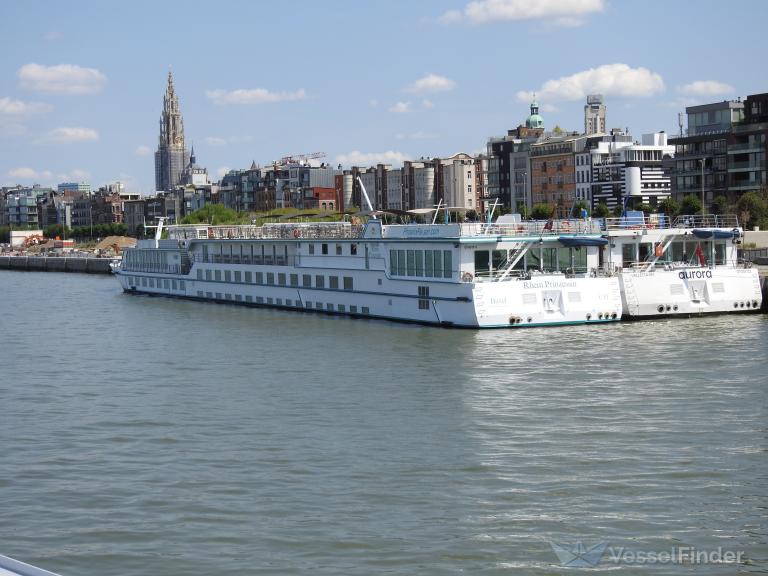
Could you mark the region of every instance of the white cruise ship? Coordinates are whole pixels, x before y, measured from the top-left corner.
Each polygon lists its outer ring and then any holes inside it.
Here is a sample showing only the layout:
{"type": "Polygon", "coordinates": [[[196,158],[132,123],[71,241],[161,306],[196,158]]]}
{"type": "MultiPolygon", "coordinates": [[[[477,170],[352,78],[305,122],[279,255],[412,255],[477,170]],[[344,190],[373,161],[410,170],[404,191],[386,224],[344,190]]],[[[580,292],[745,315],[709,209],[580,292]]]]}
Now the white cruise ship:
{"type": "Polygon", "coordinates": [[[167,227],[169,239],[161,239],[162,222],[154,240],[140,241],[135,249],[126,249],[117,275],[125,292],[162,295],[211,301],[471,328],[512,327],[614,322],[621,318],[622,302],[618,276],[600,273],[600,251],[607,243],[597,223],[583,220],[540,222],[387,225],[374,218],[362,226],[349,223],[282,223],[259,226],[224,226],[184,225],[167,227]]]}
{"type": "Polygon", "coordinates": [[[625,217],[607,219],[605,223],[605,237],[610,243],[610,247],[601,257],[601,266],[618,274],[621,286],[623,316],[630,318],[645,318],[649,317],[756,311],[762,306],[762,295],[758,271],[749,264],[740,264],[737,259],[737,247],[743,234],[735,216],[699,215],[680,216],[670,222],[664,215],[644,216],[643,212],[630,212],[625,217]]]}

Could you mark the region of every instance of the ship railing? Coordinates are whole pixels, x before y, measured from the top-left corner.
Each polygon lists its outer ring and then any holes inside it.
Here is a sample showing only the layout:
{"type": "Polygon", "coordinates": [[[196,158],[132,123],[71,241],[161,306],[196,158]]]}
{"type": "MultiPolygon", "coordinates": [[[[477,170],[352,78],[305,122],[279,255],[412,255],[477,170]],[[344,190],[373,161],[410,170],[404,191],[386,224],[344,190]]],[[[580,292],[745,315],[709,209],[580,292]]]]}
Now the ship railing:
{"type": "Polygon", "coordinates": [[[303,238],[320,240],[325,239],[356,239],[362,236],[363,226],[344,222],[327,222],[325,223],[283,223],[265,224],[261,226],[251,225],[225,226],[194,226],[186,225],[169,227],[169,236],[174,239],[212,239],[219,240],[242,239],[250,240],[269,239],[289,239],[294,240],[303,238]]]}
{"type": "Polygon", "coordinates": [[[195,263],[218,264],[268,265],[269,266],[294,266],[298,264],[299,260],[298,256],[267,256],[233,255],[233,256],[217,254],[209,254],[206,256],[200,253],[194,252],[190,254],[190,259],[195,263]]]}
{"type": "Polygon", "coordinates": [[[500,269],[484,270],[468,275],[465,273],[461,275],[462,282],[500,282],[518,280],[529,280],[538,276],[542,276],[555,274],[562,275],[568,278],[587,275],[588,274],[593,277],[609,275],[599,268],[576,267],[560,270],[547,268],[547,269],[530,268],[527,270],[517,268],[506,272],[500,269]]]}
{"type": "Polygon", "coordinates": [[[698,214],[693,215],[680,215],[674,221],[672,226],[675,228],[722,228],[731,229],[739,227],[738,217],[735,215],[724,215],[708,214],[704,215],[698,214]]]}
{"type": "Polygon", "coordinates": [[[462,237],[489,236],[503,236],[507,237],[524,236],[551,236],[581,234],[598,234],[602,231],[600,221],[590,219],[559,219],[561,220],[533,221],[524,221],[513,224],[499,224],[467,223],[461,224],[461,233],[462,237]]]}

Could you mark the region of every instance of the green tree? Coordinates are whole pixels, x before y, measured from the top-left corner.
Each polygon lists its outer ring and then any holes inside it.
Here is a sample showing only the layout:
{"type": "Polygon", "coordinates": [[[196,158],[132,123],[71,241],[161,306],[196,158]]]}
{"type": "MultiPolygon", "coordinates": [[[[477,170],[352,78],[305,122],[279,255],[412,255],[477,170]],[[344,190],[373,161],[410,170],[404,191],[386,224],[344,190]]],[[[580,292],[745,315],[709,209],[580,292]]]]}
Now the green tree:
{"type": "Polygon", "coordinates": [[[589,213],[589,208],[588,204],[584,201],[577,201],[574,205],[571,211],[571,216],[574,218],[582,218],[582,210],[585,210],[588,215],[589,213]]]}
{"type": "Polygon", "coordinates": [[[554,211],[552,206],[548,204],[544,203],[538,203],[533,205],[531,212],[531,218],[535,220],[540,220],[549,219],[552,215],[554,211]]]}
{"type": "Polygon", "coordinates": [[[183,218],[181,224],[202,224],[202,223],[214,225],[237,224],[242,222],[248,215],[242,215],[235,211],[218,204],[206,204],[205,206],[183,218]]]}
{"type": "Polygon", "coordinates": [[[697,195],[691,194],[687,194],[683,199],[680,209],[680,215],[692,215],[699,214],[702,209],[702,205],[700,200],[697,195]]]}
{"type": "Polygon", "coordinates": [[[466,220],[471,221],[476,221],[478,218],[478,214],[476,210],[472,209],[469,209],[465,214],[465,216],[466,220]]]}
{"type": "Polygon", "coordinates": [[[609,208],[606,203],[601,201],[594,209],[591,216],[598,218],[604,218],[608,217],[611,213],[609,208]]]}
{"type": "Polygon", "coordinates": [[[728,202],[727,198],[723,195],[719,195],[714,198],[712,203],[710,207],[710,211],[712,214],[721,215],[727,213],[729,210],[728,202]]]}
{"type": "Polygon", "coordinates": [[[768,218],[768,200],[765,199],[767,195],[766,191],[759,192],[751,191],[742,195],[737,202],[736,206],[739,219],[743,226],[750,227],[761,225],[763,219],[768,218]]]}
{"type": "Polygon", "coordinates": [[[530,211],[528,208],[526,203],[520,200],[517,204],[517,211],[521,216],[522,219],[528,219],[530,216],[530,211]]]}
{"type": "Polygon", "coordinates": [[[616,217],[620,217],[623,215],[624,209],[623,205],[620,204],[615,207],[613,211],[613,215],[616,217]]]}
{"type": "Polygon", "coordinates": [[[677,201],[670,197],[661,201],[657,206],[657,212],[672,217],[676,216],[680,211],[680,205],[677,201]]]}
{"type": "Polygon", "coordinates": [[[648,204],[647,203],[643,203],[638,206],[637,206],[636,210],[641,211],[647,216],[653,212],[653,208],[648,204]]]}
{"type": "Polygon", "coordinates": [[[10,227],[6,226],[0,226],[0,243],[9,243],[10,241],[10,227]]]}

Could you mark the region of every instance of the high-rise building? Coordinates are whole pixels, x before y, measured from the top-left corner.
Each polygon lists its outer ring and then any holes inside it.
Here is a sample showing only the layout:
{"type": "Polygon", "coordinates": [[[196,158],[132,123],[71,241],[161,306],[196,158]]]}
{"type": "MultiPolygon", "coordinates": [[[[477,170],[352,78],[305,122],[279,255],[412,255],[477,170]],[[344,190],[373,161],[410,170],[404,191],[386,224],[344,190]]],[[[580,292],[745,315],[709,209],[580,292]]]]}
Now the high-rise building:
{"type": "Polygon", "coordinates": [[[602,94],[592,94],[587,96],[587,103],[584,107],[584,133],[587,135],[598,134],[602,134],[606,133],[606,107],[604,104],[602,94]]]}
{"type": "Polygon", "coordinates": [[[183,173],[189,162],[189,155],[185,147],[183,121],[180,110],[178,99],[174,88],[172,75],[169,71],[164,101],[163,110],[160,122],[160,129],[158,149],[155,154],[155,179],[157,191],[172,191],[181,181],[183,173]]]}

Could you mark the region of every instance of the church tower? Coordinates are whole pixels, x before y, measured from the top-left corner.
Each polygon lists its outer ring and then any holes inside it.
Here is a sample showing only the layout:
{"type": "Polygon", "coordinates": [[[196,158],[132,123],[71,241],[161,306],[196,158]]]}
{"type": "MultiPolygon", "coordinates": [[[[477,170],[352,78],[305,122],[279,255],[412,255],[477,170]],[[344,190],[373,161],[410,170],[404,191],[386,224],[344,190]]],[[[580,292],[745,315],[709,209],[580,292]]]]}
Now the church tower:
{"type": "Polygon", "coordinates": [[[169,70],[166,90],[164,98],[163,110],[160,121],[160,131],[158,148],[155,154],[155,178],[157,191],[172,191],[181,181],[182,175],[189,162],[189,155],[185,147],[183,122],[180,111],[179,103],[174,87],[172,74],[169,70]]]}

